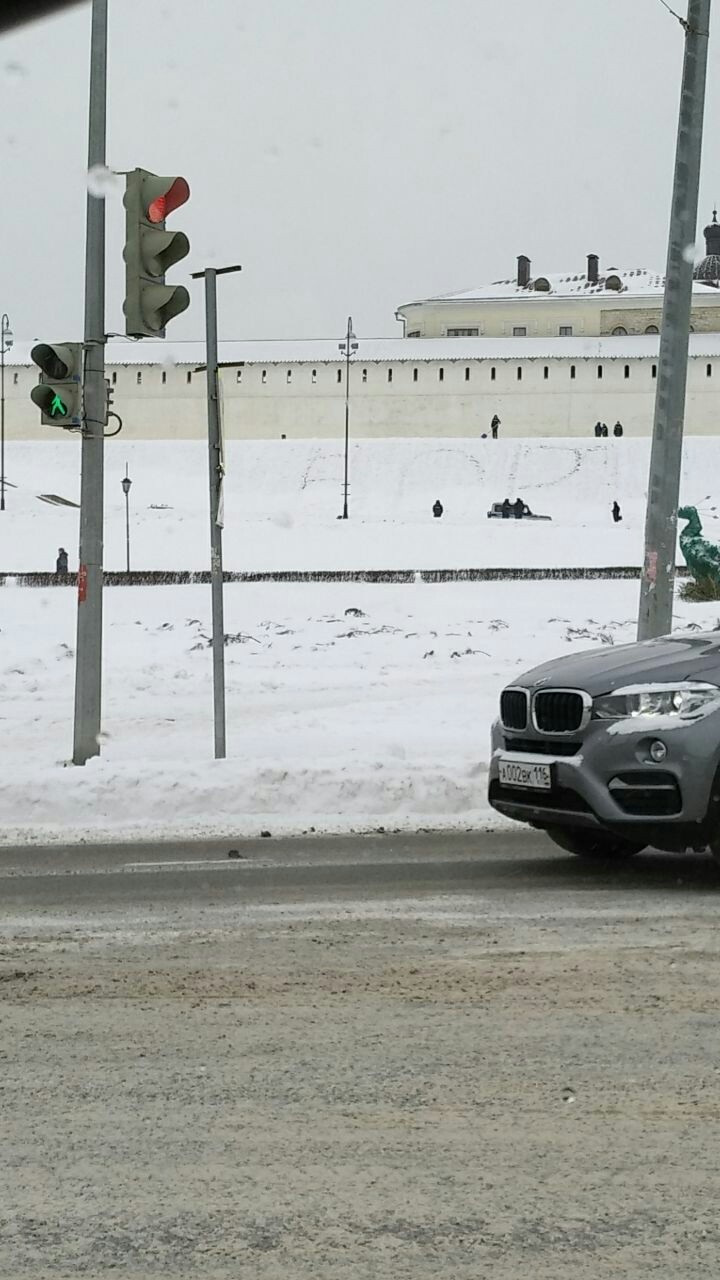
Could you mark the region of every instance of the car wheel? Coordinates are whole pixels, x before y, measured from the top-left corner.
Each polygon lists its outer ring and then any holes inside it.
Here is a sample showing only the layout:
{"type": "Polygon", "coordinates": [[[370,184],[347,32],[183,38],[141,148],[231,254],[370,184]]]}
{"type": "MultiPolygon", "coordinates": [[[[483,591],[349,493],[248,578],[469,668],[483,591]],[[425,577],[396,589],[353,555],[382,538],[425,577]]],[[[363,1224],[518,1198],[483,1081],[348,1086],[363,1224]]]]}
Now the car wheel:
{"type": "Polygon", "coordinates": [[[645,846],[608,832],[584,828],[562,827],[545,828],[546,833],[555,844],[564,850],[580,857],[598,860],[609,859],[618,860],[630,857],[640,852],[645,846]]]}

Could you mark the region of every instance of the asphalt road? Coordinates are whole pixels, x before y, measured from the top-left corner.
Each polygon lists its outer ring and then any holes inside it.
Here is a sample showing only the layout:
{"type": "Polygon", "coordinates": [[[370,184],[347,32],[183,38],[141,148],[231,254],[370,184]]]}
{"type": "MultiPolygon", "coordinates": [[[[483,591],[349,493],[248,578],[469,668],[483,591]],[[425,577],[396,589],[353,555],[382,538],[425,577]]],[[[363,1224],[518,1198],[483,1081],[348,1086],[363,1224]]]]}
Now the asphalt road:
{"type": "Polygon", "coordinates": [[[706,858],[646,854],[621,867],[588,866],[523,832],[515,834],[262,840],[234,844],[0,850],[0,1274],[16,1277],[228,1277],[367,1280],[512,1278],[700,1277],[715,1269],[720,1244],[714,1201],[720,1139],[720,1022],[717,992],[720,872],[706,858]]]}

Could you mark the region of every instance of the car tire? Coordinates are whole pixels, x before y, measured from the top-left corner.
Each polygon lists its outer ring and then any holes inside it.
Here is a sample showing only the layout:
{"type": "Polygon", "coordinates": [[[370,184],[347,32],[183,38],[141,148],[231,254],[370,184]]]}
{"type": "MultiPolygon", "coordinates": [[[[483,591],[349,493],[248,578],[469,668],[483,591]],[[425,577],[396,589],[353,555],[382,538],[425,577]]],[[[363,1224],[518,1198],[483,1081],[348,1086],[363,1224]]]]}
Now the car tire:
{"type": "Polygon", "coordinates": [[[598,861],[607,860],[622,860],[633,856],[641,851],[645,846],[605,831],[585,828],[559,827],[544,828],[548,836],[558,847],[579,857],[598,861]]]}

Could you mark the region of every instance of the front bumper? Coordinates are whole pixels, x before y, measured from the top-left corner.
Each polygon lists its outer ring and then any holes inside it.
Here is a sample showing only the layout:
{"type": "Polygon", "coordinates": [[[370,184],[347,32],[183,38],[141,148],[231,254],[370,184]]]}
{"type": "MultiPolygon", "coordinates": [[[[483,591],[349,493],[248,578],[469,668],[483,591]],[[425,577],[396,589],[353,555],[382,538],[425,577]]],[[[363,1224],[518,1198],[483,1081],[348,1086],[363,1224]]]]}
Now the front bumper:
{"type": "Polygon", "coordinates": [[[651,718],[639,720],[637,730],[625,721],[619,731],[618,722],[592,721],[578,736],[556,738],[527,729],[522,734],[504,730],[498,720],[493,726],[488,798],[491,805],[504,815],[540,828],[560,825],[605,829],[643,843],[670,849],[705,846],[718,809],[713,795],[720,754],[720,712],[699,722],[682,723],[666,731],[653,731],[651,718]],[[551,766],[552,786],[547,792],[500,784],[499,757],[503,756],[521,761],[534,751],[551,766]],[[659,764],[649,757],[650,742],[660,740],[667,746],[667,758],[659,764]]]}

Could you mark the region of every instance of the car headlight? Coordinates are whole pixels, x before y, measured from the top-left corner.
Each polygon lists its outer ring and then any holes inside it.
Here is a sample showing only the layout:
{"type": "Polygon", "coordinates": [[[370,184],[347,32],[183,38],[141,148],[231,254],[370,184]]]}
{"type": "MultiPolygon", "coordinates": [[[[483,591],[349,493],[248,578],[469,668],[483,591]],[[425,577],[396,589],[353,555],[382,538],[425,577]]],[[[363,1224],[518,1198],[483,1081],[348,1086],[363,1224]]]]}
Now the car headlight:
{"type": "Polygon", "coordinates": [[[637,717],[669,716],[681,719],[697,718],[720,706],[720,688],[713,685],[697,683],[678,683],[671,685],[651,685],[630,687],[593,699],[593,719],[625,719],[637,717]]]}

